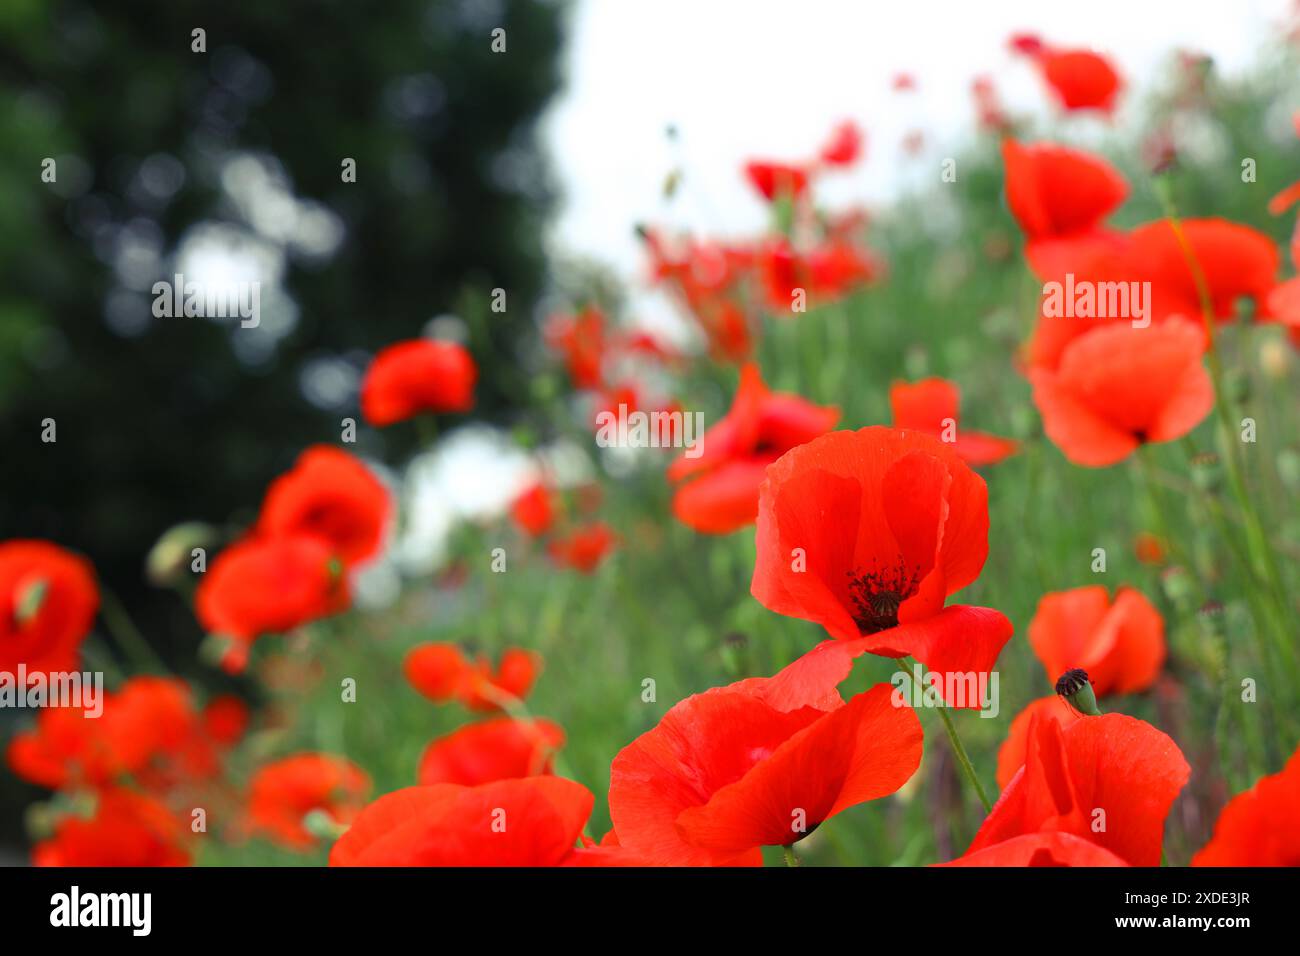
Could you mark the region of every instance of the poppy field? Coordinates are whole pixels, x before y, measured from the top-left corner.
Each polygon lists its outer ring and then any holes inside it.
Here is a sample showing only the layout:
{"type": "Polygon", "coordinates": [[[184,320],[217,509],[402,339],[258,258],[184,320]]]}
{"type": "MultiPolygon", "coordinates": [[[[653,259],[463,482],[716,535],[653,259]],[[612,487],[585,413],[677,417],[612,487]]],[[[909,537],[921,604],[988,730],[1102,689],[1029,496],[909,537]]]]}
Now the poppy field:
{"type": "MultiPolygon", "coordinates": [[[[280,449],[287,465],[233,513],[178,513],[138,565],[204,637],[163,655],[77,547],[25,533],[0,539],[0,676],[2,788],[26,788],[21,858],[37,866],[698,866],[1247,867],[1300,865],[1300,223],[1300,94],[1296,32],[1280,36],[1246,77],[1224,77],[1206,56],[1173,50],[1154,87],[1137,89],[1113,56],[1055,36],[1008,35],[1015,68],[1033,74],[1042,98],[1032,113],[1005,108],[992,74],[944,94],[968,100],[977,135],[886,206],[826,202],[827,186],[888,148],[852,119],[779,156],[727,157],[768,224],[755,235],[686,234],[666,217],[637,226],[645,267],[634,289],[575,275],[557,282],[516,355],[497,355],[491,324],[524,304],[490,287],[454,303],[459,322],[411,330],[370,353],[333,436],[280,449]],[[487,422],[511,487],[497,505],[451,522],[437,558],[416,572],[393,558],[422,515],[417,476],[463,466],[445,450],[487,422]],[[674,337],[638,321],[637,294],[668,300],[687,333],[674,337]],[[502,416],[482,410],[483,388],[506,381],[518,400],[502,416]],[[84,699],[99,674],[103,694],[68,705],[72,674],[84,699]]],[[[53,454],[76,435],[33,420],[30,455],[53,454]]],[[[891,87],[901,110],[928,78],[899,72],[891,87]]],[[[693,170],[665,170],[665,209],[693,170]]],[[[919,129],[891,161],[923,163],[919,129]]]]}

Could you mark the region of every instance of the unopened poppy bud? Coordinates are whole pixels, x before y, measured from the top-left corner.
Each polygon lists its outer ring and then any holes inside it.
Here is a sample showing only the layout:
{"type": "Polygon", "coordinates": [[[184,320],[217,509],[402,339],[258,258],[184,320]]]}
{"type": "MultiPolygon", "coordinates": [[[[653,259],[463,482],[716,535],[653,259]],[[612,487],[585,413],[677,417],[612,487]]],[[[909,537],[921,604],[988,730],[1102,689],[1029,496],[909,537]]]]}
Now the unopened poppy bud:
{"type": "Polygon", "coordinates": [[[325,842],[334,842],[349,828],[334,819],[326,810],[318,808],[310,811],[302,818],[303,829],[313,836],[325,842]]]}
{"type": "Polygon", "coordinates": [[[209,525],[199,522],[185,522],[171,527],[161,535],[148,553],[145,564],[146,578],[156,586],[163,587],[174,583],[192,562],[194,548],[207,548],[216,537],[214,529],[209,525]]]}
{"type": "Polygon", "coordinates": [[[1101,716],[1089,677],[1083,669],[1075,668],[1067,671],[1056,681],[1055,692],[1073,709],[1081,715],[1101,716]]]}

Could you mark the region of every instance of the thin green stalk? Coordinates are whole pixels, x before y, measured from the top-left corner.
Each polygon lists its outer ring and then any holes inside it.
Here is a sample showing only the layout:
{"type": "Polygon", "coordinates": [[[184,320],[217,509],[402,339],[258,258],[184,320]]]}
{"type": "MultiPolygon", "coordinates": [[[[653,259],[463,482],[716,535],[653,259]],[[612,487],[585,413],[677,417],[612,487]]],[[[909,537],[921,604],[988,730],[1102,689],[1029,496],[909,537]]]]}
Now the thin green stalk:
{"type": "Polygon", "coordinates": [[[170,673],[170,669],[140,632],[115,594],[100,581],[101,614],[109,631],[130,661],[139,669],[166,674],[170,673]]]}
{"type": "Polygon", "coordinates": [[[1300,681],[1300,665],[1288,647],[1287,620],[1289,615],[1288,600],[1281,574],[1260,514],[1246,487],[1238,443],[1233,438],[1233,425],[1224,384],[1223,369],[1215,338],[1217,320],[1205,276],[1185,235],[1165,179],[1156,179],[1156,191],[1181,252],[1192,274],[1200,304],[1207,340],[1206,354],[1213,386],[1219,438],[1231,490],[1244,518],[1245,553],[1250,557],[1247,567],[1251,577],[1260,578],[1270,606],[1262,606],[1257,588],[1248,588],[1247,599],[1252,608],[1264,658],[1270,657],[1267,646],[1270,642],[1275,645],[1273,649],[1289,667],[1293,681],[1300,681]]]}
{"type": "MultiPolygon", "coordinates": [[[[972,763],[958,735],[955,726],[947,713],[946,704],[936,708],[947,732],[954,755],[977,795],[986,813],[991,811],[992,805],[980,781],[972,763]]],[[[914,669],[914,665],[908,657],[896,659],[917,687],[924,687],[914,669]]]]}
{"type": "Polygon", "coordinates": [[[798,867],[802,865],[800,860],[794,851],[793,845],[786,845],[782,847],[785,863],[787,867],[798,867]]]}

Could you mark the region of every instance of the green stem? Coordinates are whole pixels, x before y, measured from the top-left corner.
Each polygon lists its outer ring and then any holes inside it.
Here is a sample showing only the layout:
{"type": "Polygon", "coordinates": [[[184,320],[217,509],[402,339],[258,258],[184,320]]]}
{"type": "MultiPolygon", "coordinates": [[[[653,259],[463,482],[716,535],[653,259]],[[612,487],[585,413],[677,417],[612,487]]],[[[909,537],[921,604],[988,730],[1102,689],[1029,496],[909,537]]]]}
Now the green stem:
{"type": "MultiPolygon", "coordinates": [[[[954,755],[977,795],[986,813],[991,811],[992,805],[969,757],[947,712],[946,704],[941,703],[937,710],[947,732],[954,755]]],[[[905,657],[897,659],[916,686],[923,688],[923,684],[917,675],[910,658],[905,657]]]]}
{"type": "Polygon", "coordinates": [[[119,599],[100,581],[101,614],[110,633],[131,662],[139,669],[167,674],[170,670],[135,625],[119,599]]]}
{"type": "Polygon", "coordinates": [[[801,866],[801,861],[795,853],[792,844],[782,847],[785,863],[787,867],[797,867],[801,866]]]}
{"type": "Polygon", "coordinates": [[[1288,610],[1280,572],[1261,518],[1253,500],[1247,492],[1238,443],[1233,440],[1233,423],[1224,386],[1223,368],[1216,341],[1216,317],[1207,281],[1191,246],[1185,235],[1166,182],[1157,179],[1156,190],[1180,250],[1192,274],[1200,305],[1207,339],[1206,353],[1214,389],[1214,403],[1230,486],[1244,517],[1248,550],[1260,576],[1272,591],[1272,595],[1284,617],[1288,610]]]}

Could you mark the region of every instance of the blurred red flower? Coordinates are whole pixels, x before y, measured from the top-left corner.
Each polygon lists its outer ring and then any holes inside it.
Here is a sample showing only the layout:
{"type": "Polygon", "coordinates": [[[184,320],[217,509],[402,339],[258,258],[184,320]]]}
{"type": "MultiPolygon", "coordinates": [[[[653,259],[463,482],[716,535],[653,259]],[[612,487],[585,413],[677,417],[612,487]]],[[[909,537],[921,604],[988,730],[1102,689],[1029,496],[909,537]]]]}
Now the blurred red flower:
{"type": "Polygon", "coordinates": [[[79,647],[92,625],[99,606],[99,596],[93,567],[88,561],[49,542],[18,539],[0,542],[0,671],[15,673],[19,664],[25,665],[27,673],[76,670],[79,664],[79,647]]]}
{"type": "Polygon", "coordinates": [[[850,166],[861,157],[864,147],[864,137],[860,128],[852,120],[846,120],[837,125],[819,152],[819,162],[831,166],[850,166]]]}
{"type": "Polygon", "coordinates": [[[1064,350],[1057,370],[1037,366],[1029,371],[1035,403],[1041,413],[1046,434],[1072,463],[1090,467],[1103,467],[1122,461],[1144,443],[1172,441],[1190,432],[1209,414],[1215,400],[1211,380],[1202,363],[1203,330],[1185,320],[1169,320],[1143,329],[1124,322],[1097,327],[1072,341],[1064,350]]]}
{"type": "Polygon", "coordinates": [[[619,541],[612,529],[605,522],[591,522],[554,539],[548,544],[548,551],[554,561],[562,565],[571,567],[586,575],[592,573],[619,541]]]}
{"type": "Polygon", "coordinates": [[[1118,713],[1075,720],[1066,727],[1054,719],[1035,716],[1030,730],[1025,763],[1007,785],[964,855],[948,865],[977,866],[1159,866],[1165,820],[1173,801],[1188,779],[1191,770],[1177,745],[1169,737],[1145,722],[1118,713]]]}
{"type": "Polygon", "coordinates": [[[810,180],[808,169],[801,165],[756,160],[745,163],[744,174],[749,183],[769,202],[782,198],[799,199],[807,190],[810,180]]]}
{"type": "Polygon", "coordinates": [[[960,393],[955,383],[939,378],[928,378],[915,383],[895,382],[889,391],[894,427],[922,432],[938,437],[952,448],[961,459],[972,466],[993,464],[1015,453],[1020,446],[1016,441],[972,430],[957,428],[960,393]]]}
{"type": "Polygon", "coordinates": [[[379,551],[393,510],[391,498],[386,488],[358,458],[328,444],[309,447],[300,455],[293,468],[272,483],[265,494],[257,531],[266,536],[314,535],[321,538],[344,563],[351,566],[367,561],[379,551]]]}
{"type": "Polygon", "coordinates": [[[1035,272],[1043,281],[1058,278],[1082,261],[1121,242],[1120,234],[1103,226],[1103,220],[1124,202],[1129,187],[1117,170],[1103,159],[1085,152],[1049,143],[1023,144],[1007,136],[1002,145],[1008,205],[1027,238],[1025,254],[1035,272]]]}
{"type": "Polygon", "coordinates": [[[551,774],[553,754],[563,745],[565,735],[559,725],[544,719],[518,720],[511,717],[500,717],[465,726],[430,743],[421,756],[417,776],[419,785],[446,783],[474,786],[497,780],[551,774]]]}
{"type": "Polygon", "coordinates": [[[1012,37],[1011,46],[1016,51],[1030,56],[1060,105],[1069,111],[1094,109],[1106,113],[1113,112],[1122,84],[1120,77],[1109,59],[1090,50],[1057,48],[1050,46],[1032,34],[1019,34],[1012,37]]]}
{"type": "Polygon", "coordinates": [[[190,853],[184,844],[188,833],[179,819],[158,799],[121,788],[116,788],[98,793],[94,813],[89,819],[72,814],[65,815],[56,823],[53,837],[35,845],[32,852],[33,865],[51,867],[142,867],[185,866],[190,863],[190,853]]]}
{"type": "MultiPolygon", "coordinates": [[[[1011,623],[996,610],[966,606],[943,607],[947,596],[976,580],[988,554],[987,486],[946,444],[919,432],[873,427],[827,434],[791,450],[769,468],[760,492],[756,539],[757,560],[750,591],[771,611],[819,623],[834,637],[800,658],[800,667],[847,671],[853,658],[865,652],[896,658],[911,654],[931,671],[943,674],[988,673],[1012,632],[1011,623]]],[[[953,705],[979,707],[975,701],[948,701],[953,705]]]]}
{"type": "Polygon", "coordinates": [[[602,367],[607,346],[605,329],[606,321],[603,311],[594,306],[588,306],[575,315],[554,315],[545,323],[544,336],[549,347],[561,354],[574,387],[582,390],[599,389],[604,383],[602,367]]]}
{"type": "Polygon", "coordinates": [[[124,775],[133,775],[141,782],[163,787],[180,768],[185,751],[202,728],[188,688],[180,679],[138,675],[127,680],[116,692],[105,692],[98,718],[78,708],[45,708],[38,714],[35,728],[15,735],[8,748],[8,763],[19,777],[52,789],[108,786],[124,775]]]}
{"type": "Polygon", "coordinates": [[[472,787],[448,783],[410,787],[380,797],[361,811],[348,831],[335,843],[328,860],[331,866],[552,866],[574,862],[575,848],[595,801],[590,791],[573,781],[549,776],[495,781],[472,787]]]}
{"type": "MultiPolygon", "coordinates": [[[[1131,300],[1125,314],[1088,317],[1072,313],[1046,315],[1047,296],[1029,348],[1030,365],[1057,369],[1070,345],[1097,329],[1121,324],[1130,327],[1135,319],[1157,325],[1176,318],[1199,329],[1204,347],[1203,316],[1197,278],[1168,220],[1160,220],[1140,226],[1095,247],[1074,246],[1071,256],[1061,256],[1057,268],[1072,272],[1075,289],[1091,288],[1099,301],[1104,289],[1123,287],[1138,291],[1150,282],[1149,313],[1140,317],[1131,300]]],[[[1276,247],[1268,236],[1247,226],[1220,219],[1183,219],[1181,230],[1206,287],[1212,313],[1220,322],[1235,318],[1238,299],[1251,299],[1259,319],[1270,318],[1269,299],[1280,263],[1276,247]]]]}
{"type": "Polygon", "coordinates": [[[1192,866],[1300,866],[1300,769],[1300,747],[1279,773],[1263,777],[1250,789],[1234,797],[1219,814],[1212,840],[1192,858],[1192,866]]]}
{"type": "Polygon", "coordinates": [[[472,356],[463,346],[449,341],[416,339],[389,345],[377,353],[363,378],[360,397],[362,413],[371,426],[382,427],[406,420],[423,413],[465,412],[472,408],[478,371],[472,356]]]}
{"type": "Polygon", "coordinates": [[[315,810],[325,813],[337,824],[348,825],[362,809],[371,787],[370,778],[362,769],[343,757],[322,753],[302,753],[283,758],[263,765],[254,773],[249,785],[247,814],[250,831],[289,849],[308,850],[316,845],[318,839],[304,827],[304,818],[315,810]]]}
{"type": "Polygon", "coordinates": [[[534,482],[511,503],[511,516],[515,523],[527,534],[534,537],[542,535],[550,529],[555,519],[554,494],[541,482],[534,482]]]}
{"type": "Polygon", "coordinates": [[[792,448],[833,429],[839,417],[839,408],[818,406],[794,394],[770,392],[762,380],[757,365],[749,362],[741,370],[739,383],[730,411],[701,437],[697,458],[685,454],[674,461],[666,473],[671,482],[684,482],[673,495],[673,511],[678,520],[700,532],[725,534],[752,523],[757,516],[759,489],[768,465],[792,448]]]}
{"type": "Polygon", "coordinates": [[[403,671],[409,683],[421,694],[437,704],[457,700],[468,709],[476,711],[493,711],[502,709],[503,702],[525,699],[542,667],[541,655],[518,647],[505,650],[495,671],[487,657],[468,658],[458,645],[448,642],[434,642],[418,645],[410,650],[403,661],[403,671]]]}
{"type": "Polygon", "coordinates": [[[1097,697],[1146,690],[1155,682],[1166,656],[1163,618],[1155,607],[1138,591],[1124,586],[1117,590],[1113,603],[1104,586],[1094,585],[1043,595],[1028,629],[1028,639],[1045,670],[1049,682],[1053,682],[1067,670],[1078,668],[1087,671],[1097,697]]]}
{"type": "Polygon", "coordinates": [[[348,583],[330,546],[321,538],[307,534],[272,538],[254,537],[237,542],[219,554],[199,583],[195,597],[196,614],[205,631],[232,640],[222,659],[223,667],[235,673],[244,670],[253,640],[264,634],[285,632],[348,607],[349,600],[348,583]]]}
{"type": "Polygon", "coordinates": [[[611,765],[610,811],[620,843],[655,865],[760,865],[759,846],[793,845],[827,819],[852,806],[893,793],[911,777],[920,763],[923,731],[912,708],[894,705],[891,685],[880,684],[844,703],[831,683],[799,686],[793,694],[782,680],[752,679],[692,696],[672,707],[658,725],[621,750],[611,765]]]}

